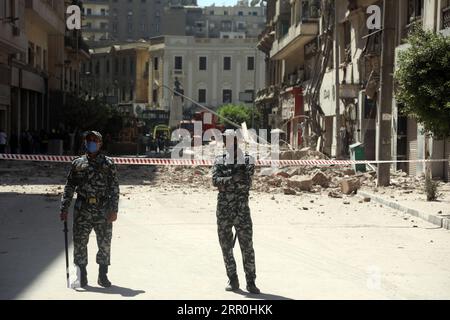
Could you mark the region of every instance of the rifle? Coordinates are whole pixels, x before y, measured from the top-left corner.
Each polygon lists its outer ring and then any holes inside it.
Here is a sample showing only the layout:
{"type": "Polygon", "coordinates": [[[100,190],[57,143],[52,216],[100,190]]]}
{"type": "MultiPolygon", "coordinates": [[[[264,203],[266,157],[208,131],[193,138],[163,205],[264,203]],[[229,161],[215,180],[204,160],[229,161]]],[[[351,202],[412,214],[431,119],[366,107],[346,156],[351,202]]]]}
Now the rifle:
{"type": "Polygon", "coordinates": [[[71,288],[70,282],[69,269],[69,265],[68,246],[68,230],[67,221],[64,221],[64,230],[63,230],[65,238],[65,247],[66,265],[66,275],[67,287],[70,288],[71,288]]]}

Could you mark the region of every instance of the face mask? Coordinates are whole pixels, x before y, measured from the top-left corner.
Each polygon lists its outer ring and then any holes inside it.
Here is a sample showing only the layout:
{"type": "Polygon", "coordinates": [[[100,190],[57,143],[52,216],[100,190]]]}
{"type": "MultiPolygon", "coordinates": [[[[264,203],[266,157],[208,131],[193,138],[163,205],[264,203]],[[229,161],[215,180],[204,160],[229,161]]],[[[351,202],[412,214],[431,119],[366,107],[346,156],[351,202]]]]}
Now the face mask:
{"type": "Polygon", "coordinates": [[[86,143],[86,148],[89,153],[93,154],[98,152],[99,148],[97,143],[92,141],[86,143]]]}

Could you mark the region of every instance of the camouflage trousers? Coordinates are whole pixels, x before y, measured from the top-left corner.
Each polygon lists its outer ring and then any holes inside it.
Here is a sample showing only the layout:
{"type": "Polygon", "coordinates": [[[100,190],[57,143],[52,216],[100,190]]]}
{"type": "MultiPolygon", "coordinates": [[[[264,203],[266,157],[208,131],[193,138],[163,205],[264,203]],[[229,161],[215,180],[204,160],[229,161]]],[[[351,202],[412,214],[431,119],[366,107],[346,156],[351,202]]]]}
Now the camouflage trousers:
{"type": "Polygon", "coordinates": [[[255,254],[253,246],[253,232],[252,221],[249,208],[248,203],[242,202],[231,206],[228,204],[221,203],[219,199],[217,211],[218,234],[226,269],[227,275],[230,278],[237,275],[236,263],[233,253],[233,247],[234,243],[232,228],[235,228],[239,242],[242,254],[245,274],[247,282],[256,280],[255,254]]]}
{"type": "Polygon", "coordinates": [[[74,254],[74,263],[79,266],[86,266],[88,263],[88,247],[89,237],[93,228],[96,234],[98,249],[96,260],[97,264],[102,265],[110,265],[111,242],[112,238],[112,231],[113,227],[112,223],[108,223],[104,217],[99,219],[90,212],[82,210],[75,210],[73,230],[74,254]]]}

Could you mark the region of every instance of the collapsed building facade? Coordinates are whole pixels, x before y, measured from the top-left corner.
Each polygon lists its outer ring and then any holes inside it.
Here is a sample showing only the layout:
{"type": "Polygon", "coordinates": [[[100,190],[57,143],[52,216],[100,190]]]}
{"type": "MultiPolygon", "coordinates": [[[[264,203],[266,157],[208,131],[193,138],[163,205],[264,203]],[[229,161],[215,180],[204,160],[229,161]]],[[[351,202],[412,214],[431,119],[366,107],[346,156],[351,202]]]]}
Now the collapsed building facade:
{"type": "MultiPolygon", "coordinates": [[[[381,20],[383,16],[384,0],[267,0],[267,26],[260,36],[258,47],[266,56],[266,87],[258,93],[256,103],[263,116],[263,125],[271,129],[282,129],[286,141],[292,148],[313,147],[330,156],[344,158],[349,157],[349,146],[355,143],[363,143],[366,160],[377,160],[377,115],[380,102],[380,82],[382,71],[382,29],[369,29],[367,22],[372,13],[368,11],[369,6],[374,5],[381,9],[381,20]]],[[[405,49],[405,40],[413,23],[421,22],[424,28],[447,35],[450,33],[449,23],[450,1],[440,0],[401,0],[394,6],[398,17],[395,22],[395,48],[388,48],[397,65],[398,52],[405,49]]],[[[391,154],[393,160],[425,159],[424,138],[421,127],[413,120],[401,114],[401,108],[394,99],[389,103],[391,126],[391,154]]],[[[431,158],[440,159],[449,158],[450,146],[448,141],[431,141],[431,158]]],[[[402,169],[413,175],[422,173],[425,169],[422,163],[400,164],[395,169],[402,169]]],[[[435,163],[432,169],[434,176],[448,178],[448,163],[435,163]]]]}

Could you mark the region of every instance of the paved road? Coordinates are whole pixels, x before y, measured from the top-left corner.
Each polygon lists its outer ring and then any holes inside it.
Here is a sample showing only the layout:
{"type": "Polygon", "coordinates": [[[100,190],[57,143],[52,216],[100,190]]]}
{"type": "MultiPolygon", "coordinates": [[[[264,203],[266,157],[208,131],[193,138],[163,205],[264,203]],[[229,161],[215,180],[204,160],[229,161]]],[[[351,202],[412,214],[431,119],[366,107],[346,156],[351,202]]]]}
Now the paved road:
{"type": "MultiPolygon", "coordinates": [[[[97,267],[95,263],[95,235],[91,235],[88,270],[91,286],[87,291],[79,292],[65,288],[65,265],[62,226],[57,219],[58,197],[46,194],[53,186],[27,186],[25,190],[19,186],[0,186],[0,299],[249,299],[450,299],[450,232],[374,203],[359,203],[358,198],[334,199],[318,195],[287,196],[281,195],[252,194],[251,205],[253,213],[258,283],[264,294],[258,297],[247,295],[245,291],[234,293],[225,293],[226,278],[216,232],[215,207],[216,193],[199,189],[182,190],[178,188],[122,187],[121,214],[114,230],[112,265],[109,278],[116,286],[107,290],[96,286],[97,267]]],[[[237,257],[241,282],[245,280],[239,252],[237,257]]]]}

